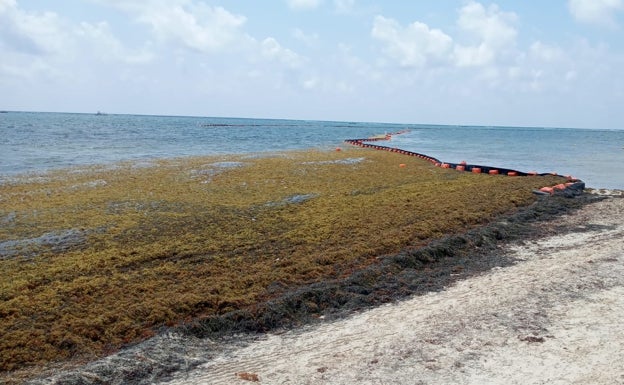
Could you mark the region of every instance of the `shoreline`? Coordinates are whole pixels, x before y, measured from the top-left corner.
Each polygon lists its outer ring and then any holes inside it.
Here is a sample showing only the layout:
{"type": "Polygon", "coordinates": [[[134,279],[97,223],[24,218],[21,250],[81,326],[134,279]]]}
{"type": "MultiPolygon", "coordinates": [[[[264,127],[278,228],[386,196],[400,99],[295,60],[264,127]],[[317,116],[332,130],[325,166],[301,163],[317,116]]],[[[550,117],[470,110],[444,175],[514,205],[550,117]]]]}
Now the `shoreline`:
{"type": "MultiPolygon", "coordinates": [[[[267,334],[253,335],[245,337],[240,334],[233,341],[230,337],[223,340],[214,335],[200,338],[187,330],[171,330],[143,343],[125,350],[118,354],[87,365],[80,369],[67,372],[60,370],[47,379],[30,382],[34,384],[63,383],[93,383],[86,378],[105,380],[104,373],[110,373],[113,367],[122,376],[127,373],[121,382],[133,384],[184,378],[183,382],[191,378],[192,370],[200,365],[207,365],[219,357],[237,356],[239,349],[249,349],[256,344],[262,344],[265,338],[273,339],[285,332],[285,335],[295,335],[309,329],[322,328],[329,324],[345,322],[377,309],[398,306],[414,293],[403,292],[402,296],[391,298],[336,312],[327,312],[319,319],[308,319],[303,330],[286,324],[282,328],[267,334]],[[392,305],[382,305],[390,301],[392,305]]],[[[440,269],[435,270],[449,281],[439,280],[439,287],[421,287],[421,292],[410,301],[444,292],[473,279],[488,275],[501,269],[513,268],[517,264],[516,257],[499,254],[501,243],[486,241],[477,247],[479,253],[487,252],[485,258],[472,258],[477,265],[468,267],[462,272],[444,270],[444,263],[440,264],[440,269]]],[[[544,236],[544,230],[550,237],[565,230],[562,226],[547,222],[535,223],[534,213],[529,213],[522,219],[510,220],[511,223],[521,222],[529,226],[518,230],[515,235],[508,232],[491,233],[495,239],[504,233],[503,245],[512,242],[531,242],[544,236]]],[[[241,371],[257,374],[262,383],[277,383],[278,380],[265,380],[268,374],[259,370],[254,372],[248,368],[241,371]]],[[[237,379],[234,373],[230,373],[221,379],[225,382],[214,381],[206,383],[234,383],[237,379]]],[[[561,216],[559,209],[552,209],[550,213],[542,213],[543,217],[554,218],[561,216]]],[[[591,203],[585,208],[577,208],[578,212],[563,217],[576,217],[585,210],[590,210],[595,203],[591,203]]],[[[475,251],[474,249],[463,257],[468,261],[475,251]]],[[[340,377],[332,377],[328,383],[340,382],[340,377]]],[[[355,378],[343,378],[344,383],[352,382],[355,378]]],[[[312,374],[323,374],[328,371],[323,369],[312,374]]],[[[597,194],[586,195],[596,201],[597,194]]],[[[448,248],[450,244],[440,245],[442,249],[448,248]]],[[[607,200],[619,198],[606,197],[607,200]]],[[[207,380],[203,376],[202,383],[207,380]]]]}
{"type": "MultiPolygon", "coordinates": [[[[436,278],[432,282],[427,269],[435,265],[441,272],[466,269],[464,260],[449,258],[437,267],[434,262],[454,255],[473,238],[458,236],[539,200],[531,190],[563,181],[562,177],[506,178],[440,169],[417,158],[381,151],[352,148],[341,151],[303,151],[268,157],[231,156],[159,161],[143,168],[134,163],[113,169],[68,170],[50,175],[47,179],[0,186],[3,197],[0,251],[4,280],[0,327],[3,377],[18,375],[19,370],[31,377],[52,362],[84,362],[105,356],[171,329],[192,337],[218,337],[244,332],[261,332],[299,326],[322,315],[355,310],[393,300],[423,288],[430,289],[444,284],[436,278]],[[430,248],[420,248],[446,236],[430,248]]],[[[506,227],[473,233],[475,243],[488,244],[512,231],[506,227]]]]}
{"type": "Polygon", "coordinates": [[[282,334],[268,335],[231,353],[219,354],[196,370],[181,374],[166,384],[244,384],[248,378],[256,378],[263,384],[291,383],[308,384],[392,383],[535,384],[540,383],[615,384],[624,381],[624,334],[619,326],[624,313],[624,228],[621,219],[624,212],[624,200],[621,194],[591,204],[553,222],[538,225],[548,235],[506,246],[502,251],[517,262],[457,282],[446,289],[368,310],[345,319],[282,334]]]}

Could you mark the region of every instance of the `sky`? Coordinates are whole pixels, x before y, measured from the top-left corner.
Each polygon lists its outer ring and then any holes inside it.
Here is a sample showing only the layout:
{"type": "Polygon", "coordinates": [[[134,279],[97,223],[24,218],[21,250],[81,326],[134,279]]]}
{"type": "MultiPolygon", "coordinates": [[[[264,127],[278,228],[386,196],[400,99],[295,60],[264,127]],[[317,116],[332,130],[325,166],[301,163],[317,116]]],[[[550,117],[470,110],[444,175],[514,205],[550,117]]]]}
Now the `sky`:
{"type": "Polygon", "coordinates": [[[400,123],[624,129],[624,0],[475,1],[471,0],[268,0],[264,1],[222,0],[0,0],[0,110],[20,111],[95,112],[141,114],[296,119],[400,123]]]}

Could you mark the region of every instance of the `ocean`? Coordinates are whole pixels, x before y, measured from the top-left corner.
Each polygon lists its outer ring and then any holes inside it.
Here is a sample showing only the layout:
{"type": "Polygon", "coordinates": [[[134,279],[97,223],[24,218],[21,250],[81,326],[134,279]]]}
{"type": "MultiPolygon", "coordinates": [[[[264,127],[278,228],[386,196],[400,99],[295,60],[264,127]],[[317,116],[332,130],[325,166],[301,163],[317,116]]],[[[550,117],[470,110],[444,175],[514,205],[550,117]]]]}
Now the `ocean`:
{"type": "Polygon", "coordinates": [[[330,149],[349,146],[343,140],[409,130],[381,144],[425,154],[446,162],[457,163],[464,160],[468,163],[515,169],[522,171],[553,172],[582,179],[590,188],[624,189],[624,130],[516,127],[454,126],[419,124],[404,124],[232,118],[59,113],[8,112],[0,114],[0,184],[24,173],[39,173],[54,169],[95,164],[108,164],[120,161],[136,161],[187,156],[276,151],[312,148],[319,149],[330,149]]]}

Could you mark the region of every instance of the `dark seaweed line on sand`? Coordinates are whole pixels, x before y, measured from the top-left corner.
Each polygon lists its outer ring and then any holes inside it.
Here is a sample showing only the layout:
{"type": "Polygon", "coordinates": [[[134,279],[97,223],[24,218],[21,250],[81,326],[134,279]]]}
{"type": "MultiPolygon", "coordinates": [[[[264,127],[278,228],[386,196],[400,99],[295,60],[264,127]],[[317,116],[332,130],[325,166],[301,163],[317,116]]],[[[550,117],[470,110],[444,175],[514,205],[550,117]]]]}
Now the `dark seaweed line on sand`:
{"type": "Polygon", "coordinates": [[[324,319],[339,319],[360,310],[434,291],[441,291],[451,283],[489,270],[495,267],[512,265],[515,261],[500,252],[500,247],[509,242],[530,239],[546,235],[537,224],[546,222],[603,198],[586,194],[571,199],[561,196],[541,197],[533,204],[510,215],[502,216],[490,224],[431,242],[428,246],[383,257],[376,263],[341,280],[328,280],[295,289],[267,302],[221,315],[196,320],[179,327],[163,329],[160,334],[177,334],[193,338],[208,339],[217,343],[209,344],[214,351],[207,352],[200,357],[189,361],[183,345],[173,344],[169,347],[160,346],[157,339],[149,340],[81,368],[46,379],[33,380],[31,384],[119,384],[142,385],[170,379],[173,373],[190,370],[207,361],[209,356],[224,349],[224,345],[252,339],[259,333],[287,329],[318,322],[322,315],[324,319]]]}
{"type": "Polygon", "coordinates": [[[222,315],[201,319],[179,328],[184,334],[202,338],[209,337],[213,338],[240,333],[261,333],[281,328],[290,328],[317,320],[322,315],[331,319],[343,317],[355,311],[402,299],[412,295],[442,290],[452,282],[496,267],[508,265],[515,262],[496,252],[502,242],[522,240],[545,235],[533,227],[538,222],[547,221],[571,210],[575,210],[599,198],[584,195],[576,199],[557,197],[544,198],[510,216],[500,218],[491,224],[459,234],[433,241],[427,246],[380,258],[379,262],[356,272],[344,279],[320,282],[301,287],[251,309],[238,310],[222,315]]]}

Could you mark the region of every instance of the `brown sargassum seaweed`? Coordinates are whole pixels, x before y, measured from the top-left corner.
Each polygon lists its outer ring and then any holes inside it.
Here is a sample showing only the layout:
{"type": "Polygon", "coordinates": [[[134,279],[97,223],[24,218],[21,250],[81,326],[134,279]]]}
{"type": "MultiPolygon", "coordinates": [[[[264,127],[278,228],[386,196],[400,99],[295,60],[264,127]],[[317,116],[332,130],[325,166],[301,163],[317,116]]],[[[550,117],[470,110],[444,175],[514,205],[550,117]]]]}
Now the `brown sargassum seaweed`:
{"type": "MultiPolygon", "coordinates": [[[[0,185],[0,370],[6,372],[69,359],[93,359],[154,335],[161,329],[172,327],[198,336],[219,335],[234,331],[261,331],[297,324],[334,309],[350,309],[377,304],[424,288],[435,289],[437,280],[427,276],[430,263],[453,256],[465,244],[477,245],[508,236],[498,227],[467,235],[540,200],[564,199],[534,196],[532,189],[561,183],[562,178],[553,176],[515,177],[480,175],[436,168],[427,161],[392,153],[363,149],[350,149],[341,151],[312,151],[158,160],[143,164],[131,163],[75,169],[18,177],[0,185]],[[418,280],[405,276],[407,271],[418,275],[418,280]]],[[[462,272],[462,262],[458,259],[444,271],[462,272]]]]}

